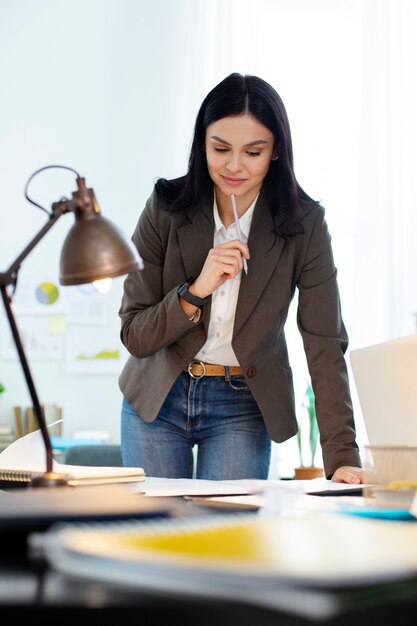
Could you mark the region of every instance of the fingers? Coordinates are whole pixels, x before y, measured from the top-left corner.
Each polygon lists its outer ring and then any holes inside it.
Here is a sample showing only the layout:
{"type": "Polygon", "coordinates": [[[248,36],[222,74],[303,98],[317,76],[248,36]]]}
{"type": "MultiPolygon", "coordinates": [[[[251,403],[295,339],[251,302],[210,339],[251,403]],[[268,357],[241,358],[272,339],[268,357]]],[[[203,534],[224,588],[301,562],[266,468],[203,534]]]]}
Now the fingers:
{"type": "Polygon", "coordinates": [[[213,250],[224,250],[222,251],[231,250],[239,250],[240,254],[248,260],[250,259],[250,255],[248,245],[244,243],[239,240],[234,240],[214,247],[213,250]]]}
{"type": "Polygon", "coordinates": [[[359,484],[363,483],[364,472],[361,468],[346,466],[342,466],[337,469],[334,473],[332,477],[332,482],[337,482],[351,484],[359,484]]]}
{"type": "Polygon", "coordinates": [[[213,271],[219,276],[226,274],[228,278],[232,278],[238,274],[243,268],[243,257],[248,258],[249,253],[246,245],[236,241],[221,246],[217,246],[210,250],[208,257],[209,262],[213,271]]]}
{"type": "Polygon", "coordinates": [[[232,279],[242,271],[243,265],[243,257],[248,260],[250,257],[248,246],[238,240],[235,240],[213,247],[209,252],[201,272],[197,279],[193,284],[192,288],[192,292],[201,297],[205,297],[209,295],[228,280],[232,279]]]}

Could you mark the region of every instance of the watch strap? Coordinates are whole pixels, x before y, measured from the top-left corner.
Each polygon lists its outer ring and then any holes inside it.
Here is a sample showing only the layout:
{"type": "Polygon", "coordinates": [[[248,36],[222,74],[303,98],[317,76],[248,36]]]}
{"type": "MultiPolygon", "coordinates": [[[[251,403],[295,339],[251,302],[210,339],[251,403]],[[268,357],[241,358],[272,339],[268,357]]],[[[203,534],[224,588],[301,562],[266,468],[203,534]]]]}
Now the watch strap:
{"type": "Polygon", "coordinates": [[[195,306],[201,308],[207,301],[209,297],[201,298],[189,292],[189,287],[191,283],[188,280],[180,285],[178,291],[178,295],[182,297],[185,301],[195,306]]]}

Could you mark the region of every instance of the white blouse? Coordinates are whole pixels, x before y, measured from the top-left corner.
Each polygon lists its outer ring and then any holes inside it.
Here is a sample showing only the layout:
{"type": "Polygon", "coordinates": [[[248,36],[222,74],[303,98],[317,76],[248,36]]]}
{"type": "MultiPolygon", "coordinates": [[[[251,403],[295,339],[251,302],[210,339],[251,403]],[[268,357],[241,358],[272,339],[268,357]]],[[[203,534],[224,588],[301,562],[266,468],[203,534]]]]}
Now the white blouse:
{"type": "MultiPolygon", "coordinates": [[[[200,351],[196,354],[195,359],[208,363],[232,366],[240,366],[231,344],[235,314],[241,279],[242,271],[232,279],[228,280],[212,294],[211,312],[207,339],[200,351]]],[[[213,211],[215,224],[214,237],[214,246],[239,238],[235,222],[226,228],[221,221],[218,211],[216,199],[214,199],[213,211]]],[[[255,198],[254,202],[239,220],[243,241],[247,244],[255,205],[258,198],[255,198]]]]}

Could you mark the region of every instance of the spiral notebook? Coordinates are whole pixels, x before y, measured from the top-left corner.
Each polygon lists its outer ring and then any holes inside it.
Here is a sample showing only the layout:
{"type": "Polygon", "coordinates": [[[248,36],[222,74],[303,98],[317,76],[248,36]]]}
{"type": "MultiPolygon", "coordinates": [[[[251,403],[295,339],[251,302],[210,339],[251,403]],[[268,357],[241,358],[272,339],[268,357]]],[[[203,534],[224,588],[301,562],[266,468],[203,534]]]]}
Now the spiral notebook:
{"type": "MultiPolygon", "coordinates": [[[[144,469],[139,467],[99,466],[82,466],[61,464],[54,461],[53,471],[63,474],[68,478],[68,486],[110,484],[115,483],[138,482],[144,481],[145,477],[144,469]]],[[[26,486],[30,483],[32,479],[45,473],[45,464],[36,464],[15,468],[0,468],[0,488],[26,486]]]]}
{"type": "MultiPolygon", "coordinates": [[[[0,488],[12,488],[28,486],[32,479],[45,473],[46,469],[46,455],[44,443],[39,429],[17,439],[0,453],[0,488]]],[[[114,483],[139,482],[145,480],[145,472],[143,468],[139,467],[107,466],[90,466],[67,464],[62,464],[53,459],[53,471],[65,475],[68,479],[68,486],[109,484],[114,483]]]]}

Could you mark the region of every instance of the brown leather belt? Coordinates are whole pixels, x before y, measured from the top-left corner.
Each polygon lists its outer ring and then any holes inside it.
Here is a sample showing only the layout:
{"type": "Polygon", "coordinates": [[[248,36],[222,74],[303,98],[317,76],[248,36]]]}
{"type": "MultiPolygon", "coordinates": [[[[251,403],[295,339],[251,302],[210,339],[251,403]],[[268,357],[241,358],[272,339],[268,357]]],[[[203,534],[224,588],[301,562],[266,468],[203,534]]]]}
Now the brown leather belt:
{"type": "Polygon", "coordinates": [[[231,376],[243,375],[243,370],[241,367],[233,366],[224,366],[215,364],[211,364],[205,363],[201,361],[191,361],[188,365],[186,370],[192,378],[201,378],[205,376],[221,376],[223,377],[228,375],[231,376]]]}

